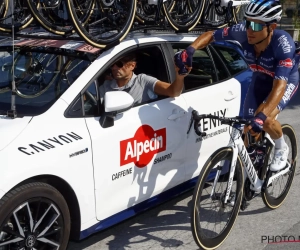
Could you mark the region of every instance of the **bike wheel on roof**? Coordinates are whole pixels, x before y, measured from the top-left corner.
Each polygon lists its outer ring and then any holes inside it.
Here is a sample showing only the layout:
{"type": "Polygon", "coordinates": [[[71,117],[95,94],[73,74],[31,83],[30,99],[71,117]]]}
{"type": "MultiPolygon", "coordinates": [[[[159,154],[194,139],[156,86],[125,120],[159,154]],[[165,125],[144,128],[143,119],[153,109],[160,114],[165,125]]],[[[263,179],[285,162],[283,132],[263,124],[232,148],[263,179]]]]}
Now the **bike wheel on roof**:
{"type": "Polygon", "coordinates": [[[109,45],[112,46],[121,42],[126,36],[130,30],[135,16],[137,0],[96,0],[91,11],[91,15],[86,23],[81,22],[82,17],[78,9],[79,8],[87,14],[86,5],[90,6],[90,2],[95,0],[87,0],[80,3],[76,0],[69,0],[67,3],[67,8],[69,16],[78,35],[84,39],[89,44],[98,48],[104,48],[109,45]]]}

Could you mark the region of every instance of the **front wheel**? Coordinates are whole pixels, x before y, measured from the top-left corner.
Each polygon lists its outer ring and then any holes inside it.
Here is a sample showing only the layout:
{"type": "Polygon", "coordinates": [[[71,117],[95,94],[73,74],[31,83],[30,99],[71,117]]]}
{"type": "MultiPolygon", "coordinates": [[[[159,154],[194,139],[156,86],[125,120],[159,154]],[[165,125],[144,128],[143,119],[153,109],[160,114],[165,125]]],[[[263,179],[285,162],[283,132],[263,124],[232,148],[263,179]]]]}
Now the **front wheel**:
{"type": "Polygon", "coordinates": [[[163,8],[164,15],[165,15],[169,23],[173,29],[179,32],[188,32],[194,29],[194,27],[198,24],[203,11],[204,3],[206,1],[200,0],[176,0],[174,4],[170,5],[170,1],[164,1],[163,8]]]}
{"type": "Polygon", "coordinates": [[[232,180],[232,188],[229,195],[229,198],[225,204],[225,198],[227,187],[229,181],[229,167],[231,164],[233,153],[232,148],[221,148],[214,153],[208,160],[203,167],[201,172],[193,194],[192,204],[191,227],[194,239],[199,247],[202,249],[214,249],[220,246],[225,240],[229,234],[236,220],[240,207],[243,195],[243,181],[244,181],[242,164],[239,155],[236,162],[234,176],[232,180]],[[218,170],[220,174],[218,178],[215,176],[218,170]]]}
{"type": "Polygon", "coordinates": [[[136,10],[137,0],[99,0],[95,2],[91,9],[87,10],[86,4],[90,5],[89,3],[95,0],[88,0],[78,3],[78,0],[69,0],[67,3],[67,8],[69,16],[72,21],[73,25],[79,36],[83,38],[89,45],[99,48],[106,48],[108,45],[113,46],[121,42],[126,36],[130,30],[135,16],[136,10]],[[78,8],[85,13],[92,13],[87,23],[81,23],[82,15],[78,8]]]}
{"type": "Polygon", "coordinates": [[[49,185],[44,183],[34,182],[17,187],[4,196],[0,201],[0,249],[48,249],[66,249],[68,243],[70,231],[70,217],[68,207],[63,197],[56,189],[49,185]]]}
{"type": "MultiPolygon", "coordinates": [[[[286,125],[282,125],[283,136],[286,143],[289,148],[288,162],[291,166],[290,170],[285,174],[278,177],[273,182],[268,185],[262,193],[262,198],[265,205],[271,209],[275,209],[282,205],[289,192],[290,188],[292,184],[295,172],[296,167],[297,149],[297,145],[296,136],[293,128],[289,125],[285,124],[286,125]]],[[[271,159],[267,159],[270,165],[272,157],[274,152],[270,154],[271,159]]],[[[270,172],[270,178],[278,172],[270,172]]],[[[281,170],[282,171],[285,169],[281,170]]]]}

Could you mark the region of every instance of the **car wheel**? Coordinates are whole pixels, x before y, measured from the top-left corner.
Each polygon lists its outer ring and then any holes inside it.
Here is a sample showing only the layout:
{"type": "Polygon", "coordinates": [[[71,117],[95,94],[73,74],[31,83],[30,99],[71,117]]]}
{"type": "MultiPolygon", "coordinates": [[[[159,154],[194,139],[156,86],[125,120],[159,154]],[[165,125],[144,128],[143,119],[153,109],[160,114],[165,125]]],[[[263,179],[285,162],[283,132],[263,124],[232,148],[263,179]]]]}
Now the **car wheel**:
{"type": "Polygon", "coordinates": [[[5,195],[0,201],[0,250],[17,249],[27,249],[50,250],[55,249],[64,250],[67,248],[70,231],[70,219],[69,210],[66,202],[62,195],[53,187],[44,183],[34,182],[17,187],[5,195]]]}

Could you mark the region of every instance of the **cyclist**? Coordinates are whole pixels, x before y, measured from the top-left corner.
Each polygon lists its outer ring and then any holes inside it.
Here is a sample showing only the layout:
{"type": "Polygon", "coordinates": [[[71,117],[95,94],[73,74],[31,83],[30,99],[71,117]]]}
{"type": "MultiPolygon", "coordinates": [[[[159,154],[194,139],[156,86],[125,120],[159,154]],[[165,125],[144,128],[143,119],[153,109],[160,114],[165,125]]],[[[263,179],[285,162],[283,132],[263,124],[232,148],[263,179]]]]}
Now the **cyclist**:
{"type": "Polygon", "coordinates": [[[175,63],[180,69],[179,73],[184,75],[187,66],[192,67],[192,58],[195,50],[203,48],[213,41],[222,40],[236,40],[241,44],[244,51],[244,55],[253,73],[252,81],[248,90],[244,105],[244,116],[251,116],[251,123],[245,130],[250,130],[251,135],[256,136],[263,130],[270,134],[271,138],[275,140],[275,154],[270,167],[270,171],[279,171],[285,167],[289,151],[289,149],[284,140],[280,123],[276,119],[277,115],[284,109],[298,88],[299,78],[298,68],[299,56],[295,52],[295,43],[289,34],[285,31],[276,29],[277,23],[281,18],[282,8],[279,1],[271,0],[267,1],[263,0],[253,0],[247,5],[244,16],[244,22],[226,28],[206,32],[199,36],[186,50],[175,53],[175,63]]]}

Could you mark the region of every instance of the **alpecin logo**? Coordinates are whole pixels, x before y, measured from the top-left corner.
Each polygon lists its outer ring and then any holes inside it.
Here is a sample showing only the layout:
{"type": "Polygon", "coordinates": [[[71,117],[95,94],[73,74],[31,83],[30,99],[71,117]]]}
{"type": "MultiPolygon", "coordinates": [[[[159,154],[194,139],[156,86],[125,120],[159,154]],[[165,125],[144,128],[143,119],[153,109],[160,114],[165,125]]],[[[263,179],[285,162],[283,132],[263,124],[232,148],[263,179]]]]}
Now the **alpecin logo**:
{"type": "Polygon", "coordinates": [[[225,27],[223,30],[223,37],[226,36],[228,36],[228,33],[229,27],[225,27]]]}
{"type": "Polygon", "coordinates": [[[166,150],[166,127],[155,131],[151,126],[147,125],[143,125],[138,128],[133,138],[125,139],[127,140],[120,141],[120,166],[122,166],[133,162],[138,168],[142,168],[148,165],[153,158],[156,153],[162,152],[166,150]]]}
{"type": "Polygon", "coordinates": [[[279,61],[279,66],[282,67],[292,68],[293,64],[292,60],[290,58],[286,58],[288,59],[282,60],[279,61]]]}
{"type": "Polygon", "coordinates": [[[183,63],[187,62],[188,55],[185,49],[181,54],[181,59],[183,63]]]}

